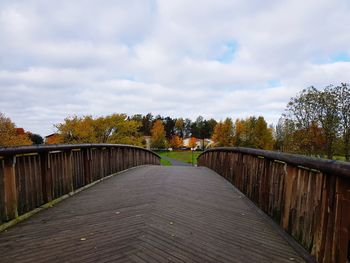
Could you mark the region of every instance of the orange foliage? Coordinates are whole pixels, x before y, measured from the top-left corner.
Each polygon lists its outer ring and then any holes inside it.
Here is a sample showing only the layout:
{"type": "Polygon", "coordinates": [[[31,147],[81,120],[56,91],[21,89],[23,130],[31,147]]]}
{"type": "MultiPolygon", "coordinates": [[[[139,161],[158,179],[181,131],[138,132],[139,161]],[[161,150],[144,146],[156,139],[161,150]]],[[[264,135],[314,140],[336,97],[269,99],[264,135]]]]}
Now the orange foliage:
{"type": "Polygon", "coordinates": [[[183,144],[183,140],[177,135],[173,135],[170,140],[169,142],[171,147],[175,149],[176,149],[180,148],[183,144]]]}
{"type": "Polygon", "coordinates": [[[198,138],[192,137],[191,137],[189,141],[189,147],[191,148],[195,148],[196,147],[197,139],[198,138]]]}

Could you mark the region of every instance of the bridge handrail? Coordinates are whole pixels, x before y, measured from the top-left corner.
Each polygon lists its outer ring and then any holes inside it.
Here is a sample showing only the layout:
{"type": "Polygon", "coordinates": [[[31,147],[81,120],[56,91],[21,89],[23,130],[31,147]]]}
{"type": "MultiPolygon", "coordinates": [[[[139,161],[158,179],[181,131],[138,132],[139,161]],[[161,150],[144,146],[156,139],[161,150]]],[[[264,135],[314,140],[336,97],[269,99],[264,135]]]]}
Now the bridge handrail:
{"type": "Polygon", "coordinates": [[[350,164],[343,162],[313,158],[297,155],[255,149],[236,147],[211,148],[198,156],[198,165],[207,167],[215,171],[233,184],[262,210],[272,218],[287,232],[295,239],[319,262],[336,262],[343,263],[350,262],[350,164]]]}
{"type": "Polygon", "coordinates": [[[263,158],[284,162],[290,164],[320,171],[324,173],[329,173],[336,174],[343,177],[350,178],[350,163],[335,160],[331,160],[294,154],[265,150],[257,149],[242,147],[218,147],[209,149],[201,153],[198,157],[209,152],[221,151],[222,152],[233,152],[247,154],[251,155],[265,157],[263,158]]]}
{"type": "Polygon", "coordinates": [[[0,148],[0,224],[14,219],[58,198],[114,173],[139,165],[160,165],[160,159],[159,155],[147,149],[135,146],[119,144],[76,144],[72,145],[63,144],[59,145],[47,145],[0,148]]]}
{"type": "Polygon", "coordinates": [[[160,158],[162,158],[158,154],[150,150],[138,146],[122,144],[108,144],[103,143],[99,144],[63,144],[41,145],[20,146],[14,147],[0,147],[0,156],[13,155],[27,154],[32,153],[38,153],[56,151],[62,151],[78,149],[99,148],[116,148],[114,147],[123,148],[132,148],[141,150],[146,151],[160,158]]]}

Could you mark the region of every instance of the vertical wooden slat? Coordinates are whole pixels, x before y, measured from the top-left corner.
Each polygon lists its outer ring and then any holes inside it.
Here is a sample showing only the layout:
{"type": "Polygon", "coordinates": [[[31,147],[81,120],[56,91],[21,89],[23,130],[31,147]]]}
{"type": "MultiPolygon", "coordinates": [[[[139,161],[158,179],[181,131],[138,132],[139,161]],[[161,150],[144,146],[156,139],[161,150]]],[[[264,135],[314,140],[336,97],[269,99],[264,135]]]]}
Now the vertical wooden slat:
{"type": "Polygon", "coordinates": [[[5,206],[4,187],[4,161],[1,157],[0,159],[0,223],[6,220],[5,210],[5,206]]]}
{"type": "Polygon", "coordinates": [[[5,209],[6,219],[8,220],[16,218],[18,216],[17,203],[16,177],[15,173],[16,157],[17,156],[6,156],[4,159],[4,191],[5,209]]]}
{"type": "Polygon", "coordinates": [[[91,161],[92,163],[91,156],[91,149],[84,149],[83,152],[84,172],[85,171],[84,177],[85,185],[90,184],[92,181],[92,172],[91,161]]]}
{"type": "Polygon", "coordinates": [[[69,150],[64,153],[65,160],[66,174],[66,188],[65,193],[71,192],[74,190],[73,183],[73,173],[72,156],[72,150],[69,150]]]}
{"type": "Polygon", "coordinates": [[[42,189],[43,201],[46,203],[51,201],[52,199],[52,181],[51,168],[50,163],[49,152],[46,152],[41,154],[40,155],[41,169],[41,173],[42,189]]]}

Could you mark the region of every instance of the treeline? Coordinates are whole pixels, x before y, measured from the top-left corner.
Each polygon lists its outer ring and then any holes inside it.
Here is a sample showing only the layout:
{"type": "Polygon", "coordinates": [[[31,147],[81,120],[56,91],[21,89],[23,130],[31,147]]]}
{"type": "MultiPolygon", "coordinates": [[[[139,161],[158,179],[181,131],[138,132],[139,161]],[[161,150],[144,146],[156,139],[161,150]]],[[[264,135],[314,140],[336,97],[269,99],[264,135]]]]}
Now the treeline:
{"type": "Polygon", "coordinates": [[[217,123],[214,119],[207,120],[200,116],[194,121],[189,119],[165,117],[160,115],[154,116],[150,113],[146,115],[139,114],[130,116],[123,114],[114,114],[102,117],[94,118],[91,116],[85,116],[81,117],[75,116],[67,118],[61,123],[56,125],[57,132],[57,136],[54,143],[67,143],[71,144],[82,143],[110,143],[129,144],[141,146],[146,146],[148,136],[149,137],[153,148],[168,148],[166,147],[180,148],[183,143],[183,139],[190,137],[201,139],[210,138],[217,123]]]}
{"type": "Polygon", "coordinates": [[[279,121],[276,127],[275,144],[275,149],[287,152],[298,153],[323,157],[331,159],[336,155],[346,156],[344,157],[349,162],[350,148],[350,84],[343,83],[338,86],[328,86],[321,90],[311,87],[305,89],[296,96],[291,99],[286,108],[285,112],[279,121]]]}
{"type": "MultiPolygon", "coordinates": [[[[114,114],[100,117],[84,116],[80,117],[76,116],[66,118],[63,122],[55,125],[56,133],[46,138],[46,143],[65,143],[69,144],[86,143],[107,143],[128,144],[161,149],[171,147],[176,149],[184,147],[197,148],[228,146],[236,146],[257,148],[324,157],[331,159],[336,155],[343,156],[349,161],[350,155],[350,84],[342,84],[337,86],[328,86],[323,89],[317,89],[313,87],[309,87],[290,99],[282,116],[275,127],[267,124],[263,116],[257,117],[253,116],[243,119],[233,120],[229,118],[219,122],[212,118],[206,119],[199,115],[194,121],[190,119],[166,117],[149,113],[145,115],[139,114],[129,116],[125,114],[114,114]]],[[[0,146],[26,145],[36,143],[43,143],[41,136],[17,128],[11,120],[0,113],[0,146]]]]}
{"type": "Polygon", "coordinates": [[[146,146],[148,136],[152,148],[162,149],[170,147],[177,149],[184,146],[184,139],[188,138],[187,147],[196,148],[200,148],[220,146],[238,146],[251,147],[265,149],[272,149],[274,144],[273,133],[273,127],[268,127],[266,121],[262,116],[258,117],[250,117],[246,119],[237,119],[234,124],[230,118],[222,122],[218,122],[214,119],[205,119],[201,116],[197,117],[195,121],[189,119],[165,117],[158,115],[154,117],[151,113],[144,115],[139,114],[130,116],[123,114],[115,114],[103,117],[95,118],[91,116],[77,117],[66,118],[63,123],[56,125],[59,137],[57,142],[70,144],[81,143],[110,143],[131,144],[141,146],[146,146]]]}

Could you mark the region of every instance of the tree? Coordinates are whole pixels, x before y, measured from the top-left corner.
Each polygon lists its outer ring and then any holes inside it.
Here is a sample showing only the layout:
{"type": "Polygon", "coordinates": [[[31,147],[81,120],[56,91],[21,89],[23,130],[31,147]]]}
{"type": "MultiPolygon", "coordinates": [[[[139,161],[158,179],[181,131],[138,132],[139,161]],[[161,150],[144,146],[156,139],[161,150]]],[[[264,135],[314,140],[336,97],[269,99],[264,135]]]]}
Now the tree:
{"type": "Polygon", "coordinates": [[[233,141],[234,139],[234,145],[237,146],[241,146],[243,142],[243,139],[242,139],[244,131],[244,121],[239,119],[236,119],[234,127],[234,136],[233,141]]]}
{"type": "Polygon", "coordinates": [[[142,146],[142,138],[139,133],[139,129],[141,125],[141,122],[134,120],[129,120],[126,118],[121,118],[121,116],[118,116],[118,119],[115,120],[114,128],[112,133],[108,140],[109,143],[122,144],[126,144],[133,145],[142,146]]]}
{"type": "Polygon", "coordinates": [[[279,120],[275,130],[276,130],[275,147],[276,150],[279,150],[283,152],[297,152],[296,145],[294,141],[295,127],[294,122],[287,118],[285,118],[281,117],[279,120]]]}
{"type": "Polygon", "coordinates": [[[158,119],[158,120],[155,121],[151,130],[151,147],[154,148],[158,149],[162,149],[166,148],[166,142],[165,131],[164,126],[162,121],[158,119]]]}
{"type": "Polygon", "coordinates": [[[90,116],[79,117],[75,116],[70,118],[66,118],[63,123],[56,125],[60,137],[62,137],[64,143],[74,144],[81,143],[105,143],[128,144],[142,146],[142,139],[138,131],[142,123],[135,120],[131,120],[126,114],[113,114],[105,117],[100,117],[95,119],[90,116]]]}
{"type": "Polygon", "coordinates": [[[185,124],[183,118],[178,118],[180,119],[176,119],[175,124],[175,132],[180,138],[184,138],[184,134],[185,124]]]}
{"type": "Polygon", "coordinates": [[[186,118],[184,122],[184,138],[187,138],[191,136],[192,135],[191,132],[192,121],[190,119],[186,118]]]}
{"type": "Polygon", "coordinates": [[[150,136],[151,134],[151,130],[153,123],[153,115],[150,113],[148,113],[148,114],[142,117],[142,124],[140,128],[140,132],[144,135],[146,136],[150,136]]]}
{"type": "Polygon", "coordinates": [[[212,138],[215,143],[216,146],[222,147],[233,146],[234,140],[233,127],[233,123],[231,119],[230,118],[226,118],[224,122],[220,122],[215,126],[212,138]]]}
{"type": "Polygon", "coordinates": [[[295,97],[291,99],[287,106],[286,112],[285,116],[286,116],[295,123],[296,129],[295,134],[294,132],[295,140],[299,146],[299,152],[311,155],[320,152],[319,142],[320,144],[324,138],[323,150],[322,152],[326,154],[328,159],[332,159],[334,152],[334,146],[339,128],[340,119],[339,118],[337,93],[332,86],[328,86],[322,92],[313,87],[304,90],[295,97]],[[316,134],[319,138],[314,138],[316,134]]]}
{"type": "Polygon", "coordinates": [[[17,133],[16,127],[14,123],[12,122],[10,118],[6,117],[4,114],[0,113],[0,147],[9,147],[13,146],[30,145],[32,144],[32,141],[31,141],[26,133],[17,133]]]}
{"type": "Polygon", "coordinates": [[[188,146],[192,149],[196,148],[197,144],[197,138],[193,137],[191,137],[189,141],[189,145],[188,146]]]}
{"type": "Polygon", "coordinates": [[[43,144],[44,140],[39,134],[34,134],[29,132],[27,133],[29,138],[32,142],[32,143],[36,145],[43,144]]]}
{"type": "Polygon", "coordinates": [[[70,144],[87,143],[97,143],[96,133],[94,127],[94,121],[92,116],[87,116],[83,117],[73,116],[74,117],[64,119],[64,122],[54,126],[57,128],[58,132],[63,138],[64,143],[70,144]]]}
{"type": "Polygon", "coordinates": [[[333,90],[331,85],[322,91],[315,91],[316,101],[315,106],[318,120],[323,130],[325,139],[325,147],[328,160],[333,158],[334,150],[334,144],[336,139],[339,126],[340,122],[338,111],[338,99],[334,89],[333,90]]]}
{"type": "Polygon", "coordinates": [[[183,142],[182,138],[181,138],[177,135],[173,135],[169,142],[171,147],[175,149],[176,149],[180,148],[183,144],[183,142]]]}
{"type": "Polygon", "coordinates": [[[350,161],[350,85],[346,83],[343,83],[339,86],[335,87],[335,94],[337,94],[338,102],[338,106],[339,118],[341,130],[343,141],[343,149],[346,161],[350,161]]]}
{"type": "Polygon", "coordinates": [[[272,129],[267,127],[267,124],[265,120],[262,116],[259,116],[256,122],[256,124],[254,132],[254,139],[255,143],[254,147],[261,149],[265,149],[268,150],[272,149],[273,145],[273,138],[272,129]]]}
{"type": "Polygon", "coordinates": [[[166,133],[166,137],[169,141],[170,139],[175,133],[175,120],[168,116],[168,117],[165,118],[163,122],[164,124],[164,128],[166,133]]]}
{"type": "Polygon", "coordinates": [[[96,139],[95,137],[96,142],[100,143],[104,143],[108,142],[112,134],[117,132],[118,126],[122,123],[127,122],[127,116],[124,114],[114,114],[104,117],[100,117],[94,120],[92,124],[95,135],[96,139]]]}

